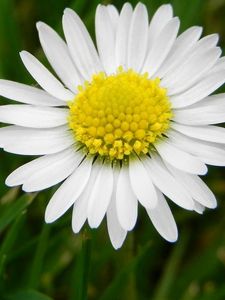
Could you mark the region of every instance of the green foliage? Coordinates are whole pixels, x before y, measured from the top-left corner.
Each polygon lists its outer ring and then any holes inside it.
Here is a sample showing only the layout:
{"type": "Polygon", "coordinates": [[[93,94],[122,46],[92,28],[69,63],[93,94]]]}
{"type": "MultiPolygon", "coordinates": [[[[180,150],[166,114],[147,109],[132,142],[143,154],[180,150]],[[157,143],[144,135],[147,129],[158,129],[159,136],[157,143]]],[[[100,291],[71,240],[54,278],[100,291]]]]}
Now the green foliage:
{"type": "MultiPolygon", "coordinates": [[[[176,218],[180,232],[179,241],[173,245],[162,240],[154,230],[144,210],[140,208],[138,224],[133,232],[129,234],[124,246],[116,252],[110,244],[105,223],[98,230],[84,231],[78,235],[73,235],[71,227],[71,216],[69,212],[53,225],[44,225],[44,211],[53,191],[44,191],[37,195],[31,194],[24,195],[20,190],[5,188],[4,180],[12,170],[31,158],[0,153],[0,300],[78,300],[89,299],[112,300],[225,300],[225,207],[224,198],[225,192],[224,171],[212,167],[207,177],[207,182],[218,198],[219,208],[213,211],[207,212],[202,216],[171,206],[176,218]]],[[[44,56],[39,44],[35,27],[36,21],[41,20],[47,22],[62,34],[61,19],[64,7],[70,7],[76,10],[84,21],[94,38],[94,14],[97,3],[113,3],[120,9],[125,1],[73,0],[17,0],[0,0],[0,77],[35,84],[27,74],[20,61],[18,52],[24,48],[44,60],[44,56]]],[[[220,33],[220,46],[225,47],[225,0],[172,0],[175,12],[181,19],[181,31],[195,24],[205,26],[205,34],[210,34],[216,31],[220,33]]],[[[143,0],[152,14],[160,4],[168,2],[163,0],[143,0]]],[[[130,1],[135,5],[137,0],[130,1]]],[[[1,99],[2,103],[6,103],[5,99],[1,99]]]]}

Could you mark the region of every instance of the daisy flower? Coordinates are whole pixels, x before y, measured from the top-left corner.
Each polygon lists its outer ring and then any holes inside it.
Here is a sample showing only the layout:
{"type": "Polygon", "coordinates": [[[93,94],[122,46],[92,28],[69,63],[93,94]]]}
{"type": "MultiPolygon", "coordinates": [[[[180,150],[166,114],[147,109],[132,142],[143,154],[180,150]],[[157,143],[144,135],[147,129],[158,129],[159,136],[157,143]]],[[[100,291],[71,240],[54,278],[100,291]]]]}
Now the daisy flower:
{"type": "Polygon", "coordinates": [[[41,156],[15,170],[5,181],[8,186],[22,185],[22,189],[27,192],[39,191],[63,182],[49,202],[45,214],[46,223],[53,222],[64,214],[69,208],[73,207],[72,226],[74,232],[78,233],[87,219],[90,228],[97,228],[106,214],[108,231],[113,247],[120,248],[128,231],[133,229],[137,220],[139,202],[144,207],[155,228],[167,241],[174,242],[177,238],[177,227],[165,196],[182,208],[202,213],[205,208],[216,208],[216,200],[213,194],[198,175],[207,174],[207,165],[225,166],[225,129],[212,125],[225,121],[225,94],[209,95],[225,83],[225,61],[218,46],[218,35],[214,34],[202,38],[202,28],[195,25],[179,35],[180,18],[174,17],[171,5],[162,5],[153,16],[150,23],[146,7],[140,3],[134,8],[127,2],[120,12],[112,5],[98,5],[96,12],[95,26],[97,50],[78,14],[70,9],[65,9],[62,22],[66,42],[49,26],[41,22],[36,23],[42,48],[55,74],[54,75],[30,53],[22,51],[20,55],[25,67],[38,84],[40,88],[6,80],[0,80],[0,95],[24,103],[0,106],[0,121],[12,125],[0,128],[0,145],[5,151],[22,155],[30,155],[41,156]]]}

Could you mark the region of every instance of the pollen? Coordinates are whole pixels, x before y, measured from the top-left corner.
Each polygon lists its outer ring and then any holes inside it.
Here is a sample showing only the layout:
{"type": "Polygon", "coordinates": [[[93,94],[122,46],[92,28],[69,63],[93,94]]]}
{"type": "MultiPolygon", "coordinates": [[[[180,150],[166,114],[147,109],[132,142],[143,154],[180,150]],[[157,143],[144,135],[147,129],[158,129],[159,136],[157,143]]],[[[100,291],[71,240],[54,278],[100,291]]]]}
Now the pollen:
{"type": "Polygon", "coordinates": [[[90,82],[85,82],[83,86],[79,86],[79,91],[73,100],[68,103],[69,109],[68,123],[70,128],[74,134],[75,140],[85,146],[90,154],[96,154],[107,157],[111,160],[121,160],[132,154],[148,153],[156,141],[168,130],[172,116],[171,104],[167,95],[166,89],[160,86],[160,79],[149,79],[148,73],[143,74],[139,74],[132,70],[124,71],[121,66],[116,73],[108,76],[102,72],[95,74],[90,82]]]}

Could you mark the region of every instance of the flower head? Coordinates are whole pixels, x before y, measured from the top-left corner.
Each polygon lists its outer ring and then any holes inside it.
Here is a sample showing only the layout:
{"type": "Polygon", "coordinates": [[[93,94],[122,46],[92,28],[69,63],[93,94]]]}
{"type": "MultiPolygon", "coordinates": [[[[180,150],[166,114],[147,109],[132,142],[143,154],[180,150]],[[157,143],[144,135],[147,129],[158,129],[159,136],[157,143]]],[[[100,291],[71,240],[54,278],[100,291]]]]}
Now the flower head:
{"type": "Polygon", "coordinates": [[[165,196],[181,207],[201,213],[207,208],[216,208],[216,200],[213,194],[198,176],[206,174],[207,170],[206,164],[224,166],[225,162],[225,129],[212,125],[224,122],[225,118],[224,110],[225,98],[224,94],[210,95],[225,82],[224,58],[220,58],[222,50],[217,46],[218,36],[214,34],[201,38],[202,28],[195,25],[179,35],[179,19],[173,16],[172,5],[162,5],[156,12],[149,23],[146,7],[140,3],[134,8],[127,2],[119,13],[113,5],[104,6],[99,5],[96,12],[96,31],[97,51],[84,25],[76,13],[70,9],[65,9],[63,17],[63,28],[66,42],[49,26],[41,22],[36,23],[42,48],[58,79],[30,53],[22,50],[21,58],[26,68],[41,88],[5,80],[0,80],[0,95],[25,104],[4,105],[0,107],[0,121],[11,125],[0,129],[0,146],[6,151],[23,155],[36,155],[41,156],[15,170],[6,180],[7,185],[12,186],[22,185],[23,191],[30,192],[43,190],[64,181],[55,193],[47,206],[45,217],[47,223],[54,222],[73,205],[72,228],[75,233],[79,232],[86,220],[92,228],[98,227],[106,214],[109,235],[114,248],[120,248],[128,231],[132,230],[136,223],[138,211],[138,202],[145,208],[154,226],[165,239],[171,242],[177,240],[177,227],[167,202],[165,196]]]}

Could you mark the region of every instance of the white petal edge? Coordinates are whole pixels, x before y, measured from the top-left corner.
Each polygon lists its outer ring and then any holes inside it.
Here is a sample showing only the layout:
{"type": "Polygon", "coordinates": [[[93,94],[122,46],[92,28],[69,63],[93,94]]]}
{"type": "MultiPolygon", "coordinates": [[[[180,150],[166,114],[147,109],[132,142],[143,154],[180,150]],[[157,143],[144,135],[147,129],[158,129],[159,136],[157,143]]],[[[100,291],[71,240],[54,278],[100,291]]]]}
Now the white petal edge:
{"type": "Polygon", "coordinates": [[[114,184],[112,196],[108,207],[106,217],[107,215],[107,226],[110,239],[112,244],[115,249],[119,249],[122,245],[126,237],[127,233],[127,231],[122,228],[118,219],[116,204],[116,195],[118,171],[114,170],[114,184]]]}
{"type": "Polygon", "coordinates": [[[138,203],[137,198],[133,192],[131,186],[129,175],[129,171],[127,167],[122,167],[119,173],[117,185],[116,190],[116,207],[118,219],[121,226],[125,231],[129,231],[133,229],[135,225],[137,220],[138,210],[138,203]]]}
{"type": "Polygon", "coordinates": [[[209,208],[214,208],[217,206],[217,202],[215,197],[214,195],[205,183],[196,175],[188,174],[184,172],[178,170],[174,168],[171,165],[167,164],[166,165],[169,170],[173,175],[177,181],[178,182],[186,189],[193,199],[200,203],[200,204],[209,208]]]}
{"type": "Polygon", "coordinates": [[[40,155],[51,154],[59,152],[65,149],[74,144],[74,139],[71,133],[70,133],[65,126],[48,129],[36,129],[26,128],[18,126],[8,126],[0,129],[0,147],[4,149],[5,151],[17,154],[26,155],[40,155]]]}
{"type": "Polygon", "coordinates": [[[87,157],[80,165],[60,187],[55,193],[49,202],[46,209],[45,214],[45,219],[46,223],[52,223],[63,215],[74,203],[78,198],[84,189],[88,181],[91,172],[92,164],[92,160],[87,157]]]}
{"type": "Polygon", "coordinates": [[[111,74],[111,73],[115,72],[115,45],[116,39],[115,34],[114,27],[106,7],[99,4],[96,10],[95,21],[95,25],[96,39],[99,56],[105,70],[107,74],[111,74]]]}
{"type": "Polygon", "coordinates": [[[68,109],[60,108],[45,107],[41,106],[23,105],[18,105],[8,105],[0,106],[0,122],[21,126],[33,128],[48,128],[57,127],[63,125],[67,123],[68,109]]]}
{"type": "Polygon", "coordinates": [[[194,205],[193,201],[191,197],[186,191],[172,175],[167,171],[166,167],[163,163],[160,158],[155,155],[152,155],[152,158],[146,158],[145,161],[149,175],[151,178],[155,186],[163,193],[175,203],[181,207],[186,209],[189,210],[193,210],[194,205]]]}
{"type": "Polygon", "coordinates": [[[82,78],[76,69],[70,56],[67,45],[65,43],[61,38],[51,27],[46,24],[42,22],[38,22],[36,25],[39,35],[40,42],[44,52],[49,62],[61,80],[72,92],[77,93],[77,86],[82,83],[82,78]]]}
{"type": "Polygon", "coordinates": [[[183,93],[179,94],[180,95],[171,96],[170,99],[173,108],[180,108],[189,106],[202,100],[224,84],[225,80],[225,71],[221,71],[214,73],[210,74],[210,73],[203,78],[196,84],[192,87],[183,93]]]}
{"type": "Polygon", "coordinates": [[[166,58],[172,47],[176,39],[178,32],[180,23],[179,18],[175,17],[167,23],[155,40],[147,56],[142,69],[142,72],[148,72],[149,76],[151,77],[155,74],[166,58]]]}
{"type": "Polygon", "coordinates": [[[76,153],[74,148],[71,147],[63,151],[55,154],[46,155],[38,158],[30,162],[25,164],[18,168],[9,175],[6,180],[6,184],[9,186],[15,186],[23,184],[23,189],[28,192],[31,192],[44,189],[52,186],[60,182],[69,176],[75,169],[83,158],[79,153],[76,153]]]}
{"type": "Polygon", "coordinates": [[[74,98],[74,94],[70,91],[63,87],[63,85],[49,72],[47,68],[43,65],[32,55],[26,51],[23,51],[19,53],[23,62],[23,63],[28,71],[31,75],[44,90],[45,90],[51,95],[61,100],[66,101],[72,100],[74,98]]]}
{"type": "Polygon", "coordinates": [[[157,206],[153,209],[148,209],[147,212],[155,228],[162,237],[166,240],[170,242],[174,242],[176,241],[178,237],[178,233],[176,223],[169,207],[166,200],[161,192],[157,191],[158,201],[157,206]]]}
{"type": "Polygon", "coordinates": [[[127,63],[128,45],[128,37],[133,10],[131,5],[129,3],[125,3],[122,8],[118,22],[118,25],[116,34],[115,55],[116,65],[117,67],[122,66],[126,71],[127,67],[127,63]]]}
{"type": "Polygon", "coordinates": [[[128,68],[131,68],[136,71],[139,72],[141,68],[146,55],[148,38],[148,14],[146,6],[141,3],[138,3],[135,8],[132,17],[130,25],[130,28],[128,36],[128,48],[127,59],[128,59],[127,63],[128,68]]]}
{"type": "Polygon", "coordinates": [[[76,66],[79,70],[83,77],[88,80],[92,79],[92,75],[101,71],[102,71],[102,67],[96,49],[86,28],[80,18],[72,9],[66,8],[64,12],[63,21],[63,28],[65,36],[71,56],[76,66]]]}
{"type": "Polygon", "coordinates": [[[129,162],[129,173],[131,186],[134,193],[141,204],[143,206],[148,209],[149,208],[154,208],[157,204],[157,196],[155,188],[147,171],[142,161],[137,158],[129,162]]]}
{"type": "Polygon", "coordinates": [[[203,175],[207,173],[207,168],[205,164],[200,160],[196,157],[190,154],[184,150],[179,149],[173,142],[173,141],[164,139],[164,140],[157,144],[155,144],[155,147],[162,158],[162,159],[166,161],[172,165],[176,168],[187,172],[192,174],[203,175]]]}
{"type": "Polygon", "coordinates": [[[46,92],[38,88],[20,83],[15,82],[7,80],[0,79],[0,95],[9,99],[28,104],[36,105],[41,106],[61,106],[65,105],[65,102],[58,99],[50,95],[46,92]]]}
{"type": "Polygon", "coordinates": [[[171,127],[181,133],[187,136],[205,141],[207,141],[217,143],[225,144],[225,128],[214,126],[189,126],[173,123],[171,127]]]}
{"type": "Polygon", "coordinates": [[[88,222],[91,228],[97,228],[100,224],[105,215],[112,195],[113,189],[113,171],[111,165],[107,163],[105,163],[104,165],[103,163],[101,170],[100,170],[92,189],[88,205],[88,222]]]}

